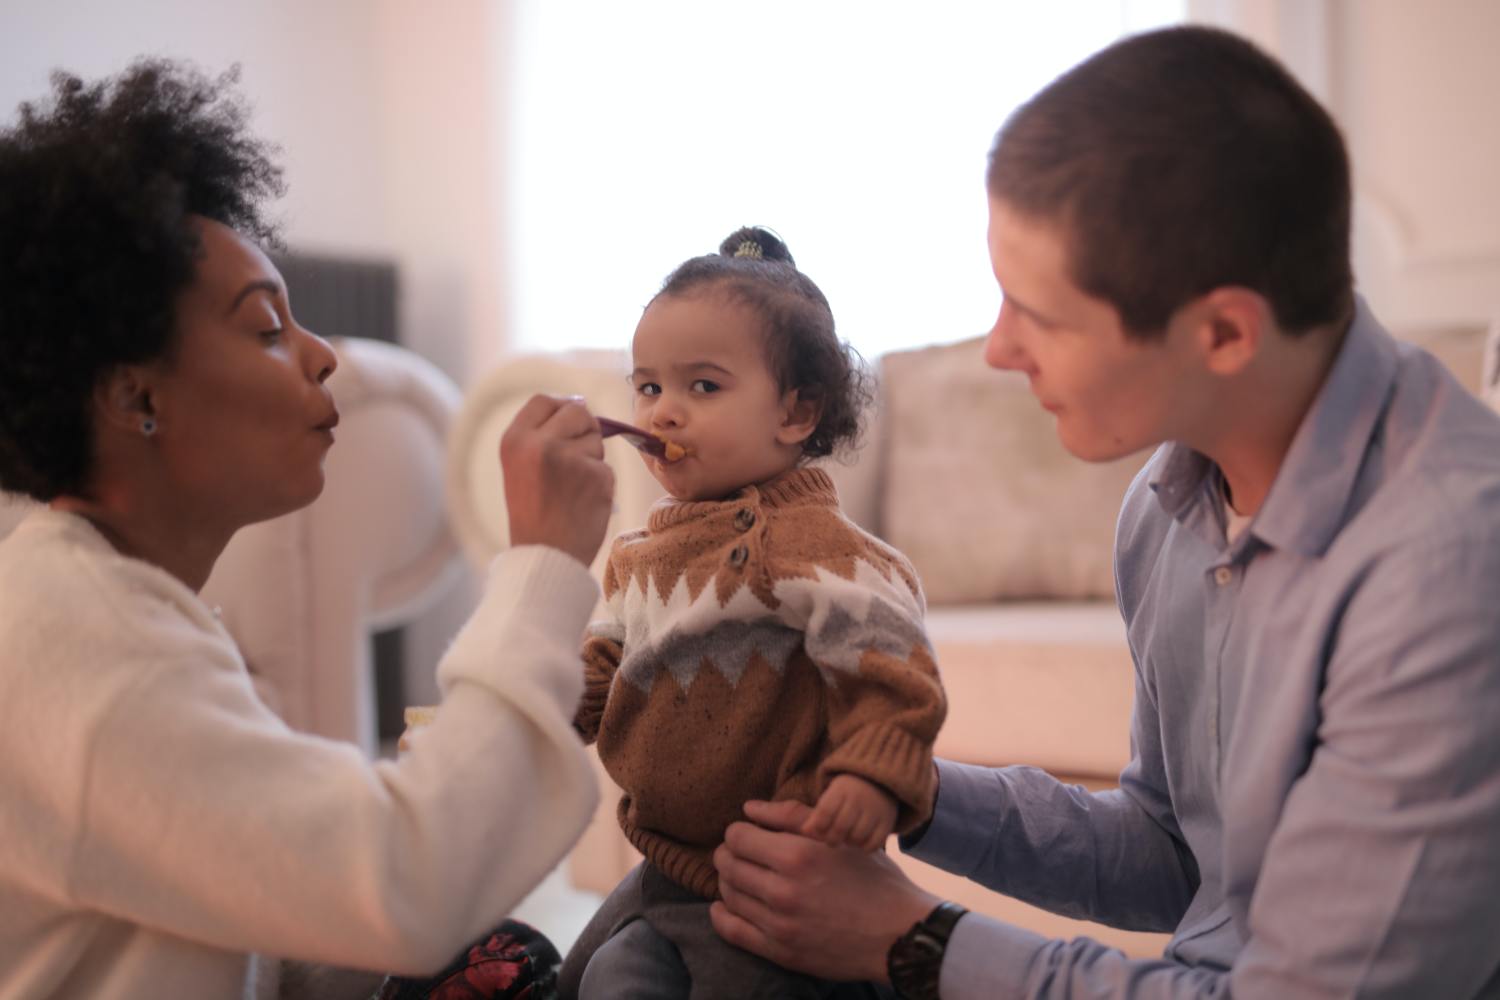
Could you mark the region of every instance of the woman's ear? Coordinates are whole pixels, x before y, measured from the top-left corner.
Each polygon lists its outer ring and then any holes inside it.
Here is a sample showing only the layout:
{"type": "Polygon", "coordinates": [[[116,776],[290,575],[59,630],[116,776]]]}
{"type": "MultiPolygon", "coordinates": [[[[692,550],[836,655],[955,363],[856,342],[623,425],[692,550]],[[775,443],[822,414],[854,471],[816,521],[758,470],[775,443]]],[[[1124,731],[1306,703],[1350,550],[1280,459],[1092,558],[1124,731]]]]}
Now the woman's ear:
{"type": "Polygon", "coordinates": [[[797,389],[793,389],[784,394],[782,402],[783,418],[776,435],[777,442],[784,445],[799,445],[814,433],[822,414],[822,401],[797,389]]]}
{"type": "Polygon", "coordinates": [[[148,381],[142,368],[134,365],[119,365],[97,382],[93,395],[95,408],[105,426],[136,435],[141,433],[143,423],[156,417],[148,381]]]}

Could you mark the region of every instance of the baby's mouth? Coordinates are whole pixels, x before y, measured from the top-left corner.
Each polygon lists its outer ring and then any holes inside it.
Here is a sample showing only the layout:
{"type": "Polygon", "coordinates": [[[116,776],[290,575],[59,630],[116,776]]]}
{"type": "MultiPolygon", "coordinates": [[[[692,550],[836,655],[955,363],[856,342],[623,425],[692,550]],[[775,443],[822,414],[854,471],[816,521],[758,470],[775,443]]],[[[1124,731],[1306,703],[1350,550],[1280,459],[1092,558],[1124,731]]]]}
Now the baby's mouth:
{"type": "Polygon", "coordinates": [[[690,449],[676,442],[661,437],[664,444],[664,451],[662,459],[666,464],[673,464],[687,457],[692,453],[690,449]]]}

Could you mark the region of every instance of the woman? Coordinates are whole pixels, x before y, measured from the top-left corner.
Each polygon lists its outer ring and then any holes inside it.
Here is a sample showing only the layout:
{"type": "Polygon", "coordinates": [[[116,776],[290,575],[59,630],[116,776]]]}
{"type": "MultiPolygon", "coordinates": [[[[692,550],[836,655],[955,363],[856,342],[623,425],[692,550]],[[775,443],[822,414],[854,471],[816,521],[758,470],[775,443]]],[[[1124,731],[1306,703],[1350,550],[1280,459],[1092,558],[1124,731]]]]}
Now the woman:
{"type": "Polygon", "coordinates": [[[292,320],[282,280],[259,246],[271,236],[259,206],[280,184],[265,147],[250,137],[228,78],[212,81],[167,63],[140,62],[116,79],[92,85],[59,75],[48,107],[22,106],[19,123],[0,136],[0,487],[46,502],[0,545],[0,845],[0,996],[242,997],[255,974],[251,953],[410,974],[429,973],[490,928],[560,859],[594,809],[594,780],[570,724],[581,683],[576,643],[598,594],[586,567],[602,540],[613,484],[593,420],[580,404],[537,396],[520,412],[501,445],[514,548],[496,560],[482,603],[438,668],[444,707],[400,761],[370,763],[353,747],[291,732],[256,699],[237,649],[196,593],[237,528],[300,508],[318,496],[338,414],[324,384],[336,361],[328,345],[292,320]]]}

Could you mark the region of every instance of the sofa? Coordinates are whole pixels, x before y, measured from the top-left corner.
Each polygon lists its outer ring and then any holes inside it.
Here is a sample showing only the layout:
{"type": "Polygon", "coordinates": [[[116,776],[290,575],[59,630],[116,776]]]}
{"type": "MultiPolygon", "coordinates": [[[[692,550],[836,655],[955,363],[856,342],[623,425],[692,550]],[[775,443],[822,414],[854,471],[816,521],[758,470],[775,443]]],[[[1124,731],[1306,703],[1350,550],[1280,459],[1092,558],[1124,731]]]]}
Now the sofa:
{"type": "MultiPolygon", "coordinates": [[[[373,755],[377,750],[371,635],[413,621],[447,593],[465,571],[464,558],[449,525],[443,496],[445,441],[462,396],[453,381],[415,352],[395,345],[360,338],[332,338],[339,365],[327,384],[342,414],[335,445],[325,463],[325,488],[318,500],[304,509],[240,530],[230,541],[200,594],[205,602],[220,609],[221,619],[243,653],[261,697],[293,728],[355,743],[373,755]]],[[[32,507],[30,501],[0,494],[0,538],[32,507]]],[[[430,674],[431,663],[411,665],[430,674]]]]}
{"type": "MultiPolygon", "coordinates": [[[[1074,459],[1058,445],[1050,416],[1035,405],[1023,375],[991,371],[982,363],[982,340],[889,353],[873,361],[881,391],[861,448],[852,461],[827,463],[849,517],[904,551],[919,572],[929,603],[927,623],[949,700],[949,714],[935,747],[941,757],[987,765],[1030,764],[1089,788],[1110,788],[1127,759],[1134,670],[1113,598],[1111,546],[1115,516],[1124,492],[1146,455],[1095,466],[1074,459]]],[[[455,533],[477,567],[506,546],[503,487],[495,459],[496,441],[516,410],[534,392],[582,395],[597,414],[629,418],[631,403],[624,352],[590,351],[516,357],[469,389],[449,441],[448,496],[455,533]]],[[[1058,937],[1086,934],[1135,955],[1159,955],[1167,936],[1123,931],[1042,912],[895,853],[918,882],[969,907],[1058,937]]],[[[601,768],[602,803],[594,821],[568,859],[572,882],[581,889],[606,894],[639,857],[619,832],[615,816],[618,794],[601,768]]],[[[611,438],[605,452],[618,478],[611,533],[639,526],[661,491],[630,446],[611,438]]],[[[1483,330],[1457,327],[1419,331],[1410,337],[1440,356],[1472,391],[1479,391],[1482,369],[1494,377],[1500,353],[1486,362],[1483,330]]]]}

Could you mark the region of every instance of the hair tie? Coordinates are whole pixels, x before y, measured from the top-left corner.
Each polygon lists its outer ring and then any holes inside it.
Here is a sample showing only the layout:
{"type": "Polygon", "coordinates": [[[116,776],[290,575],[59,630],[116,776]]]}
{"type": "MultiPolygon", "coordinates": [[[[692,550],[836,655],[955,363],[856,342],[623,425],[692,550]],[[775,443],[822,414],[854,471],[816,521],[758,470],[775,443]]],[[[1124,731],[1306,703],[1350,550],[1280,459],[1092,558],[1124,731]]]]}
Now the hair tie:
{"type": "Polygon", "coordinates": [[[736,249],[733,255],[734,258],[738,258],[745,257],[753,259],[763,259],[763,250],[760,244],[752,240],[747,239],[741,242],[736,249]]]}

